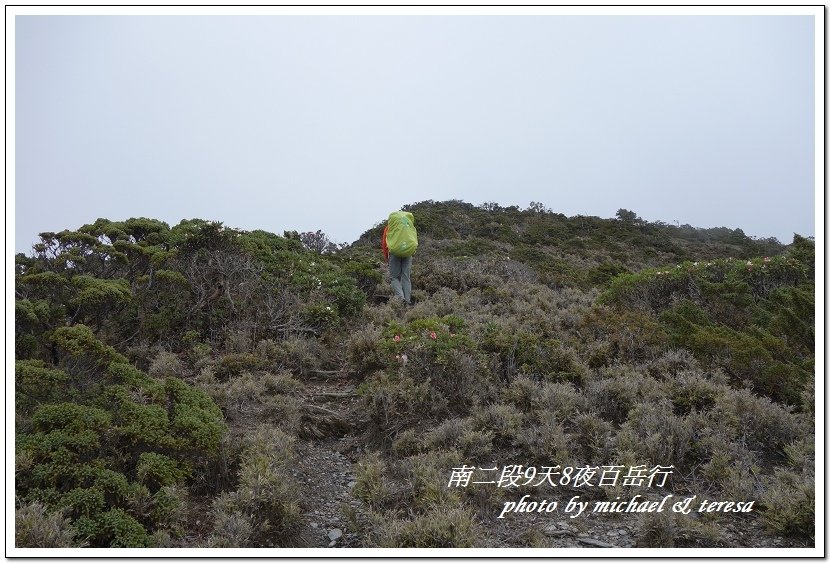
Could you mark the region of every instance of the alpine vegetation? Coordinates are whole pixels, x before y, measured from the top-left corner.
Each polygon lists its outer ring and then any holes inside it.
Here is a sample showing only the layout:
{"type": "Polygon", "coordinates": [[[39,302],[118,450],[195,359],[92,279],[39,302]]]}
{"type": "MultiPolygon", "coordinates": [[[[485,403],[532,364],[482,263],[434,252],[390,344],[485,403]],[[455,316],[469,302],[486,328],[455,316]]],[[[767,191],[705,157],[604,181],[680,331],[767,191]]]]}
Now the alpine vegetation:
{"type": "Polygon", "coordinates": [[[172,226],[154,219],[99,220],[72,230],[43,233],[31,253],[15,259],[15,545],[19,547],[221,547],[244,548],[319,547],[528,547],[806,547],[815,545],[815,255],[813,240],[795,234],[790,243],[748,237],[739,229],[705,229],[648,222],[621,208],[614,219],[561,215],[545,208],[425,201],[402,208],[390,236],[384,216],[351,245],[336,245],[320,230],[314,233],[246,231],[194,218],[172,226]]]}

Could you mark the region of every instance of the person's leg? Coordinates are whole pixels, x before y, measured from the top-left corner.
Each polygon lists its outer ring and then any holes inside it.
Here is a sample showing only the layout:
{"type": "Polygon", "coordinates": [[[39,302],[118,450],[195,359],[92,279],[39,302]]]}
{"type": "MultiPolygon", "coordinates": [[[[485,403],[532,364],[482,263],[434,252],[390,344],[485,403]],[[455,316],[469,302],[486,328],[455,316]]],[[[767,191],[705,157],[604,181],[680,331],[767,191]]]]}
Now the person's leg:
{"type": "Polygon", "coordinates": [[[393,291],[398,298],[405,300],[401,279],[402,273],[402,259],[394,255],[390,254],[389,259],[389,270],[393,291]]]}
{"type": "Polygon", "coordinates": [[[407,304],[411,304],[411,271],[412,257],[408,257],[402,260],[401,265],[401,282],[403,298],[407,304]]]}

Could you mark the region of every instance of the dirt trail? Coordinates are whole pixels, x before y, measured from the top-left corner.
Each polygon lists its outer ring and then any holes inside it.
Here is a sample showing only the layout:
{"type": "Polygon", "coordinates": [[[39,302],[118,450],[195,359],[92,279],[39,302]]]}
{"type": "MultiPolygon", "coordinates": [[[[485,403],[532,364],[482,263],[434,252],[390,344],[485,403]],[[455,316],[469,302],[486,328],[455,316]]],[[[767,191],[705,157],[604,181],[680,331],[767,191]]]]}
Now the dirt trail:
{"type": "Polygon", "coordinates": [[[363,453],[354,435],[359,404],[354,385],[343,376],[335,376],[307,383],[304,392],[304,410],[301,437],[297,444],[298,464],[294,473],[302,488],[303,529],[302,536],[307,547],[360,547],[360,537],[350,522],[349,514],[362,514],[364,510],[363,503],[352,494],[355,478],[353,462],[363,453]]]}

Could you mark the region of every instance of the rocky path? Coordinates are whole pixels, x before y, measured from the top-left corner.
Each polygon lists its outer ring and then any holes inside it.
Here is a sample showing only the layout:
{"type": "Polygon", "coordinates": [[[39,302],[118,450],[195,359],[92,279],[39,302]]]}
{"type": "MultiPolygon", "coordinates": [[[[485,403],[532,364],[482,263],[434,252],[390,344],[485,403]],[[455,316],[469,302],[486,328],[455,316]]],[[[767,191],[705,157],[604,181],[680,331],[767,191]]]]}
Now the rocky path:
{"type": "Polygon", "coordinates": [[[304,396],[303,428],[296,448],[298,461],[294,476],[301,483],[303,496],[302,500],[305,546],[315,548],[360,547],[361,540],[355,525],[355,517],[363,516],[364,504],[351,493],[355,484],[354,461],[361,455],[361,449],[354,437],[355,426],[360,422],[357,418],[359,399],[352,384],[342,377],[335,377],[312,382],[306,385],[304,396]]]}

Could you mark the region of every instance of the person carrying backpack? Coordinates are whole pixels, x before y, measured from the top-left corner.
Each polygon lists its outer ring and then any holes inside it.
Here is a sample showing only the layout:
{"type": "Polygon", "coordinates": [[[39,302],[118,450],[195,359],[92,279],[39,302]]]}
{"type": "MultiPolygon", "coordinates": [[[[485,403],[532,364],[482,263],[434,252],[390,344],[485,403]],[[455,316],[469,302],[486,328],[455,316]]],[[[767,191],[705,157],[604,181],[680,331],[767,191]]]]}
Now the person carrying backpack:
{"type": "Polygon", "coordinates": [[[411,269],[412,257],[415,253],[418,245],[417,234],[415,227],[415,221],[412,213],[401,211],[395,211],[390,214],[385,228],[383,232],[381,244],[385,259],[388,263],[392,287],[396,297],[400,298],[406,305],[411,305],[411,269]]]}

